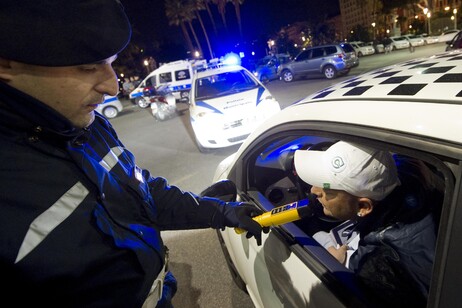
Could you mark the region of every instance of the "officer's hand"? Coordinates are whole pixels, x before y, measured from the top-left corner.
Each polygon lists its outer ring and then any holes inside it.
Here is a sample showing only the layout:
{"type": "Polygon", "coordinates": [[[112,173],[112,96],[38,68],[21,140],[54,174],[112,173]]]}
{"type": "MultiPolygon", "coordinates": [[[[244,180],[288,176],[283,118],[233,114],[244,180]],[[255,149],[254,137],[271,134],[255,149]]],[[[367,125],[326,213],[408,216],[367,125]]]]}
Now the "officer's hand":
{"type": "Polygon", "coordinates": [[[257,241],[257,245],[261,245],[261,235],[262,229],[264,233],[269,233],[269,228],[262,228],[257,222],[252,219],[252,217],[263,214],[263,211],[250,204],[246,203],[232,202],[228,202],[224,207],[224,225],[228,227],[237,227],[243,229],[247,231],[246,237],[250,239],[253,235],[257,241]]]}

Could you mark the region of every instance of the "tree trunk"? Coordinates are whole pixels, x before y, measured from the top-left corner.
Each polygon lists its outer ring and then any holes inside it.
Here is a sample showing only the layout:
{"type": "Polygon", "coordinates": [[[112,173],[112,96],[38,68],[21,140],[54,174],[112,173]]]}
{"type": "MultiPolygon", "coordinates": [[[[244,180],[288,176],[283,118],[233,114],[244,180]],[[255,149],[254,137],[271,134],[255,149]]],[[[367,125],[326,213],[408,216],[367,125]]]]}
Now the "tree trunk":
{"type": "Polygon", "coordinates": [[[198,39],[194,29],[192,25],[191,21],[188,21],[189,26],[191,31],[193,35],[197,45],[200,53],[202,57],[204,56],[201,46],[201,45],[198,39]]]}
{"type": "Polygon", "coordinates": [[[214,20],[213,16],[207,1],[204,1],[205,6],[208,13],[210,19],[212,23],[213,29],[216,36],[218,35],[218,33],[215,21],[214,20]]]}
{"type": "Polygon", "coordinates": [[[190,37],[188,32],[184,24],[184,22],[181,22],[180,25],[184,36],[187,42],[188,47],[191,53],[195,52],[194,51],[194,48],[190,37]]]}
{"type": "Polygon", "coordinates": [[[240,11],[240,5],[238,0],[233,0],[233,3],[235,8],[235,12],[237,19],[239,29],[240,37],[242,40],[243,38],[242,25],[240,11]]]}
{"type": "Polygon", "coordinates": [[[197,17],[200,23],[206,40],[208,47],[210,55],[210,59],[213,59],[214,57],[210,43],[207,32],[204,25],[201,17],[199,12],[197,12],[197,17]]]}

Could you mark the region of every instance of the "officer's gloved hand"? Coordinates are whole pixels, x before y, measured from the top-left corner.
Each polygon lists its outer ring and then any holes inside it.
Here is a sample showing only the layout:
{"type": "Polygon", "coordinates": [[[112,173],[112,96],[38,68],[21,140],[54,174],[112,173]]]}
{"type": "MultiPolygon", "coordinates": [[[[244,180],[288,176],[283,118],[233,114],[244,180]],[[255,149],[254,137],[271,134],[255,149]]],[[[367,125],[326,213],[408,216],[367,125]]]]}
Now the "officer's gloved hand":
{"type": "Polygon", "coordinates": [[[215,226],[224,230],[225,227],[237,227],[243,229],[247,231],[246,237],[249,238],[254,236],[257,242],[257,245],[261,245],[261,235],[262,229],[266,234],[269,230],[269,228],[262,228],[257,222],[252,219],[252,217],[259,215],[263,213],[263,211],[250,204],[241,202],[226,202],[222,207],[221,218],[223,219],[221,222],[215,221],[215,226]]]}

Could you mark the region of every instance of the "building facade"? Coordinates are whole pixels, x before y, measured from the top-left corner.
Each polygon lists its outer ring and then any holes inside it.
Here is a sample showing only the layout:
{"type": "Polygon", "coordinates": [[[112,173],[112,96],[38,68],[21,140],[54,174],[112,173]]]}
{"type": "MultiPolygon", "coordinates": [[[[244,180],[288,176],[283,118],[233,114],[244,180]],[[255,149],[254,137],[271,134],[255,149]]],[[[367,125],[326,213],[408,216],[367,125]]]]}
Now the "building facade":
{"type": "Polygon", "coordinates": [[[436,35],[449,29],[458,28],[461,4],[462,0],[425,0],[399,8],[390,9],[387,13],[384,13],[383,6],[383,0],[339,0],[340,12],[342,20],[342,29],[340,32],[344,35],[343,39],[347,39],[349,33],[359,26],[361,26],[369,32],[371,39],[380,38],[408,33],[428,33],[436,35]]]}

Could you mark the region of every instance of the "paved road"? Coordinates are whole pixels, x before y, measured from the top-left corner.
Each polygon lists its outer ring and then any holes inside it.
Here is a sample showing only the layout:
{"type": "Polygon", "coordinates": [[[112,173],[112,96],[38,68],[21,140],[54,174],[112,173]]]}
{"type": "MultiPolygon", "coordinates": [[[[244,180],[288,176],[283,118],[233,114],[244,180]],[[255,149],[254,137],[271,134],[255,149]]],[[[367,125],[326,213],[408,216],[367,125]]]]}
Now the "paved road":
{"type": "MultiPolygon", "coordinates": [[[[172,185],[176,185],[183,189],[198,193],[211,184],[214,171],[220,161],[237,150],[237,147],[222,149],[206,154],[200,153],[195,146],[187,110],[181,115],[163,122],[156,122],[147,109],[141,109],[125,101],[125,110],[116,118],[111,121],[124,143],[137,157],[138,165],[151,171],[153,175],[166,177],[172,185]]],[[[171,251],[171,269],[177,278],[179,286],[177,295],[174,299],[175,308],[203,308],[230,307],[249,308],[253,307],[249,297],[235,286],[229,273],[214,230],[194,230],[190,231],[169,231],[162,234],[171,251]]],[[[289,84],[274,80],[267,86],[283,108],[318,90],[368,70],[413,58],[434,54],[444,50],[444,43],[422,47],[418,47],[412,55],[408,50],[396,51],[389,54],[374,55],[361,58],[359,67],[352,70],[348,76],[331,81],[319,78],[298,80],[289,84]]],[[[182,110],[187,106],[181,105],[182,110]]]]}

